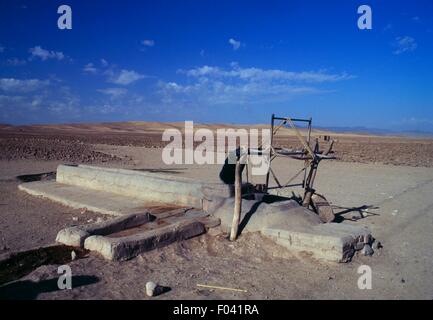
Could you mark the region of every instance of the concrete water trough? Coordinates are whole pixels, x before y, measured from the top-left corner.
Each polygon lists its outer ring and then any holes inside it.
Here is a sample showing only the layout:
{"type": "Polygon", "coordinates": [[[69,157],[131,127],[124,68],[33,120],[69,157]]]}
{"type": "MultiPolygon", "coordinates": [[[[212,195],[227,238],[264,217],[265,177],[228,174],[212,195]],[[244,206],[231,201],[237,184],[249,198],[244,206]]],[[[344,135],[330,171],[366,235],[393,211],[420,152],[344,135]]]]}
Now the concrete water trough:
{"type": "Polygon", "coordinates": [[[109,260],[126,260],[134,257],[141,253],[173,243],[173,242],[183,240],[205,233],[207,228],[219,225],[219,220],[213,219],[203,211],[190,208],[181,208],[162,212],[155,214],[150,211],[136,214],[130,214],[117,217],[108,221],[79,226],[70,227],[61,230],[56,237],[56,241],[68,245],[82,247],[89,250],[97,252],[105,258],[109,260]]]}
{"type": "MultiPolygon", "coordinates": [[[[220,183],[208,183],[192,179],[132,170],[103,168],[84,165],[74,166],[60,165],[57,170],[56,180],[32,182],[21,184],[19,189],[34,195],[41,196],[75,208],[84,208],[97,212],[117,216],[110,221],[81,226],[77,226],[64,229],[59,232],[56,240],[61,243],[82,247],[98,252],[109,260],[123,260],[131,258],[143,252],[204,233],[208,229],[219,225],[224,231],[228,231],[232,222],[234,201],[233,186],[220,183]],[[160,210],[152,210],[156,205],[160,210]]],[[[243,199],[242,206],[240,232],[259,232],[293,252],[305,252],[318,259],[337,262],[349,262],[356,251],[362,249],[365,244],[370,245],[374,240],[368,228],[340,223],[323,223],[315,213],[299,205],[295,200],[267,196],[256,199],[243,199]]]]}
{"type": "Polygon", "coordinates": [[[169,176],[169,175],[131,170],[106,168],[84,165],[59,165],[57,169],[56,180],[30,182],[19,185],[19,189],[36,196],[44,197],[71,207],[80,209],[85,208],[92,211],[110,215],[120,215],[142,211],[152,205],[166,204],[192,207],[207,210],[212,207],[214,198],[228,198],[233,196],[233,187],[222,183],[207,183],[188,178],[169,176]]]}

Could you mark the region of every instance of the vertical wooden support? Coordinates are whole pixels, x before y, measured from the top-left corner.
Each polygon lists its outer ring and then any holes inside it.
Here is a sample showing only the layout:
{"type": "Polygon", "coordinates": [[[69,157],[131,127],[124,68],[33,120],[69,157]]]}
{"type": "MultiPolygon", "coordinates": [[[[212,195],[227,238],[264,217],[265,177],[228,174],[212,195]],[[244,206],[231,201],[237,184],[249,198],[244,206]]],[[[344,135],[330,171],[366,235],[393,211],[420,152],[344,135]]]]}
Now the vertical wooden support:
{"type": "Polygon", "coordinates": [[[310,206],[311,202],[311,198],[315,191],[313,188],[313,186],[317,170],[318,165],[318,161],[312,160],[310,170],[307,179],[305,188],[305,192],[303,202],[303,206],[307,208],[310,206]]]}
{"type": "MultiPolygon", "coordinates": [[[[275,115],[273,114],[272,113],[271,124],[271,128],[270,147],[270,151],[269,155],[270,163],[272,160],[273,143],[274,129],[274,119],[275,115]]],[[[264,192],[268,192],[269,184],[269,180],[270,172],[269,168],[266,175],[266,183],[264,192]]],[[[270,168],[270,164],[269,162],[269,166],[270,168]]]]}
{"type": "Polygon", "coordinates": [[[235,172],[235,193],[234,212],[231,230],[230,237],[230,241],[232,241],[236,240],[238,233],[238,229],[240,221],[241,211],[242,205],[241,207],[242,201],[242,189],[241,191],[242,183],[242,176],[240,160],[238,159],[236,163],[235,172]]]}

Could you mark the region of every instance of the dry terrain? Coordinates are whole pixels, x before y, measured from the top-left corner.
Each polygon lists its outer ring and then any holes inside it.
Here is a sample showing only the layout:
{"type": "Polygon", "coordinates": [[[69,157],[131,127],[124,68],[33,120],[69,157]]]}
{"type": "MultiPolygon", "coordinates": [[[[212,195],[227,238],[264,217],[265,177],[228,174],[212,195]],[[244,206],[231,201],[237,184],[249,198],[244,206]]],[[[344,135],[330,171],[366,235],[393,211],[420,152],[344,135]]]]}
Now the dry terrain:
{"type": "MultiPolygon", "coordinates": [[[[108,262],[93,254],[71,262],[74,289],[59,291],[56,286],[57,265],[43,265],[19,280],[0,287],[0,298],[75,299],[148,299],[145,294],[145,282],[152,280],[171,289],[155,299],[424,299],[433,299],[433,197],[433,140],[413,138],[339,134],[315,131],[314,136],[330,135],[338,141],[335,146],[336,159],[320,164],[317,180],[317,190],[326,195],[333,205],[339,221],[368,226],[374,235],[384,246],[371,257],[357,256],[348,264],[335,264],[316,261],[305,255],[293,255],[258,234],[242,234],[237,242],[230,242],[223,236],[205,235],[149,252],[126,262],[108,262]],[[371,266],[373,273],[373,290],[358,290],[358,267],[363,264],[371,266]],[[245,289],[247,293],[198,288],[197,283],[245,289]]],[[[164,128],[181,128],[183,124],[137,123],[17,127],[0,125],[0,255],[53,243],[57,232],[64,227],[109,218],[92,212],[73,209],[23,193],[16,188],[20,183],[37,179],[51,179],[59,163],[83,163],[161,172],[217,182],[220,167],[216,165],[166,165],[161,162],[161,133],[164,128]]],[[[285,161],[277,159],[275,169],[288,175],[296,171],[300,164],[296,160],[285,161]]],[[[280,145],[286,145],[295,140],[294,134],[287,129],[277,141],[280,145]]],[[[301,190],[279,191],[283,195],[301,190]]]]}

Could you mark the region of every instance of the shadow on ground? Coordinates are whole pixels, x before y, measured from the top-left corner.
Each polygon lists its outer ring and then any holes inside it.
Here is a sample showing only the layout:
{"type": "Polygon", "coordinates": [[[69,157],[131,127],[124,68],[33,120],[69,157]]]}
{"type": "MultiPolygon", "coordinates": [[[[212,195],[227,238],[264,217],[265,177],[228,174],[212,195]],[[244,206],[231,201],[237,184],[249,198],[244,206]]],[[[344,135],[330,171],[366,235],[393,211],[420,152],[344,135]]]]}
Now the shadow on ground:
{"type": "Polygon", "coordinates": [[[52,246],[43,247],[20,252],[12,253],[7,257],[0,261],[0,284],[9,283],[25,276],[37,268],[43,265],[56,264],[66,264],[72,261],[72,251],[74,251],[76,255],[75,259],[80,259],[86,257],[88,253],[88,250],[64,245],[54,245],[52,246]]]}
{"type": "Polygon", "coordinates": [[[145,172],[158,173],[164,173],[177,174],[181,174],[182,172],[183,171],[188,169],[186,168],[163,168],[153,169],[147,168],[143,168],[141,169],[132,169],[135,171],[145,172]]]}
{"type": "Polygon", "coordinates": [[[368,205],[364,205],[356,207],[346,207],[333,205],[332,207],[334,211],[335,215],[335,221],[333,222],[341,222],[345,220],[354,221],[356,221],[367,218],[371,216],[377,216],[380,214],[369,211],[371,210],[376,210],[380,208],[378,206],[368,205]],[[344,216],[349,214],[351,213],[357,213],[357,215],[352,215],[349,219],[344,216]],[[341,211],[336,211],[339,210],[341,211]]]}
{"type": "MultiPolygon", "coordinates": [[[[267,203],[267,204],[284,201],[293,200],[298,202],[299,201],[299,197],[297,197],[292,191],[292,197],[284,197],[276,195],[266,194],[263,195],[260,201],[257,201],[245,215],[239,225],[238,234],[240,235],[248,223],[251,218],[256,212],[259,207],[262,203],[267,203]]],[[[253,200],[255,196],[256,195],[248,195],[242,198],[246,199],[253,200]]]]}
{"type": "Polygon", "coordinates": [[[24,182],[42,181],[47,180],[52,180],[56,178],[56,172],[46,172],[44,173],[33,174],[21,175],[16,177],[19,181],[24,182]]]}
{"type": "MultiPolygon", "coordinates": [[[[0,300],[32,300],[37,298],[39,294],[44,293],[57,291],[61,290],[58,286],[58,278],[52,278],[54,279],[43,280],[36,282],[29,280],[18,281],[10,283],[0,287],[0,300]]],[[[72,288],[74,288],[92,284],[99,282],[99,278],[95,276],[73,276],[71,280],[72,280],[72,288]]]]}

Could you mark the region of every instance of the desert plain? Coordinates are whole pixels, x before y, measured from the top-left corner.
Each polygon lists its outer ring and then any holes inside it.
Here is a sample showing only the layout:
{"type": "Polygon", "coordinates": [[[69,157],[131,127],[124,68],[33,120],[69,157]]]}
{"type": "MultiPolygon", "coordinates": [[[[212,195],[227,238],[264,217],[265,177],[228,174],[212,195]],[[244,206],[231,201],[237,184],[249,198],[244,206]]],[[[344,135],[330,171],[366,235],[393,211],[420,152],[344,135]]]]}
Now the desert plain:
{"type": "MultiPolygon", "coordinates": [[[[111,262],[91,253],[69,263],[73,274],[73,290],[59,290],[56,285],[58,276],[56,264],[47,264],[37,267],[21,278],[0,286],[0,298],[6,299],[150,299],[146,294],[146,282],[154,281],[168,288],[167,292],[151,299],[429,299],[433,299],[433,206],[433,138],[373,135],[346,132],[340,133],[313,129],[313,138],[329,135],[336,140],[334,151],[336,159],[321,162],[316,180],[316,189],[326,196],[333,206],[337,222],[368,226],[374,237],[383,245],[370,256],[357,255],[348,263],[327,263],[303,254],[294,254],[257,233],[242,233],[236,242],[230,242],[224,234],[206,234],[151,251],[125,262],[111,262]],[[372,269],[372,290],[358,289],[358,267],[366,264],[372,269]],[[246,292],[202,288],[196,284],[211,285],[242,289],[246,292]]],[[[63,228],[112,218],[92,211],[73,209],[45,199],[35,197],[18,190],[18,185],[23,182],[54,178],[58,164],[86,164],[161,173],[217,182],[221,165],[165,165],[160,158],[166,143],[161,138],[163,130],[169,128],[182,128],[182,123],[127,122],[121,123],[16,126],[0,125],[0,256],[54,243],[57,231],[63,228]]],[[[277,159],[274,168],[288,177],[301,167],[298,161],[277,159]]],[[[294,133],[287,129],[276,142],[285,147],[296,141],[294,133]]],[[[278,195],[300,194],[301,189],[277,190],[278,195]]],[[[211,130],[230,125],[200,125],[211,130]]]]}

